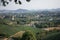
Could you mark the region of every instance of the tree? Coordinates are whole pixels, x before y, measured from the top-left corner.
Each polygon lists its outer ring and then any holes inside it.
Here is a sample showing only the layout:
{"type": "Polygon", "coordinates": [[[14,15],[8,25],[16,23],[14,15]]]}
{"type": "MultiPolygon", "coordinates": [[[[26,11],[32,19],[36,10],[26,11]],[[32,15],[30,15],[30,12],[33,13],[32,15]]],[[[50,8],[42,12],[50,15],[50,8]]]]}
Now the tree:
{"type": "MultiPolygon", "coordinates": [[[[13,0],[9,0],[9,2],[6,0],[1,0],[2,5],[5,6],[8,4],[10,4],[8,3],[12,1],[13,0]]],[[[19,0],[14,0],[15,4],[21,4],[23,3],[19,0]]],[[[30,0],[25,0],[28,2],[30,2],[30,0]]]]}
{"type": "Polygon", "coordinates": [[[23,35],[21,39],[22,40],[36,40],[35,36],[34,35],[31,31],[26,31],[23,35]]]}

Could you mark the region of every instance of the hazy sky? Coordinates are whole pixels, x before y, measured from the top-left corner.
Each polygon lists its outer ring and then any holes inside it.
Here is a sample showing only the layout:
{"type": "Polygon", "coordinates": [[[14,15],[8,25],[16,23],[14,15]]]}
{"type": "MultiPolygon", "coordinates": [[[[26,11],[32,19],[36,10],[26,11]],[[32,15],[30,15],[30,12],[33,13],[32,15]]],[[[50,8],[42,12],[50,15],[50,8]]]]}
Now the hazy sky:
{"type": "Polygon", "coordinates": [[[6,9],[10,10],[23,9],[29,9],[29,10],[33,9],[37,10],[35,9],[51,9],[56,8],[60,8],[60,0],[31,0],[30,2],[26,2],[26,0],[21,0],[22,4],[23,5],[16,4],[12,1],[13,2],[9,3],[10,4],[5,7],[1,6],[0,5],[0,10],[4,9],[8,10],[6,9]]]}

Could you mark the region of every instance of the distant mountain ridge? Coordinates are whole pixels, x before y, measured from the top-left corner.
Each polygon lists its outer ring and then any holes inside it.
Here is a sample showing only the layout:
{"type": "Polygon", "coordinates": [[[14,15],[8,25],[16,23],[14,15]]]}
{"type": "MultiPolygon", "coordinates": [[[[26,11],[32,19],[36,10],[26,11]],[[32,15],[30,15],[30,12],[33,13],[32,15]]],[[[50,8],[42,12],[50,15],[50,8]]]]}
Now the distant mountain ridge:
{"type": "MultiPolygon", "coordinates": [[[[0,10],[0,13],[24,13],[29,12],[33,12],[33,10],[22,9],[19,9],[15,10],[0,10]]],[[[51,9],[39,10],[34,10],[34,12],[38,12],[45,11],[56,12],[60,12],[60,8],[56,8],[58,9],[51,9]]]]}
{"type": "Polygon", "coordinates": [[[29,12],[29,10],[23,9],[18,9],[16,10],[0,10],[0,13],[22,13],[29,12]]]}

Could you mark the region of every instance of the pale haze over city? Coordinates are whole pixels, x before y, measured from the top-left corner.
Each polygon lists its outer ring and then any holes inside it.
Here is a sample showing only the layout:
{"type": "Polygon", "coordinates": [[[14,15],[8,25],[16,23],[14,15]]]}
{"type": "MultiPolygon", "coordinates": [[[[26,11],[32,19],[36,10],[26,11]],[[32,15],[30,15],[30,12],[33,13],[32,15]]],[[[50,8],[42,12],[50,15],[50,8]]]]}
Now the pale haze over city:
{"type": "Polygon", "coordinates": [[[26,9],[31,10],[31,9],[35,10],[42,9],[53,9],[60,8],[60,0],[31,0],[30,2],[26,2],[26,0],[21,0],[22,4],[21,5],[17,4],[16,5],[13,1],[9,3],[6,7],[2,6],[0,6],[0,10],[11,10],[22,9],[26,9]]]}

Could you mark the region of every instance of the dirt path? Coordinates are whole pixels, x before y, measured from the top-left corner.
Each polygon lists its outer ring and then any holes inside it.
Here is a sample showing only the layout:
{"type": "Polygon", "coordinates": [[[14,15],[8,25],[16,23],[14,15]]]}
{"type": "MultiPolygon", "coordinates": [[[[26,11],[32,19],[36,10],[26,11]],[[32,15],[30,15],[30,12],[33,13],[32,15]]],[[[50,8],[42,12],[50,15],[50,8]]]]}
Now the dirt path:
{"type": "Polygon", "coordinates": [[[51,27],[47,28],[42,28],[42,30],[46,30],[47,31],[56,29],[60,30],[60,27],[51,27]]]}
{"type": "Polygon", "coordinates": [[[25,31],[20,31],[16,33],[15,34],[10,36],[11,37],[16,37],[20,36],[21,37],[25,31]]]}

